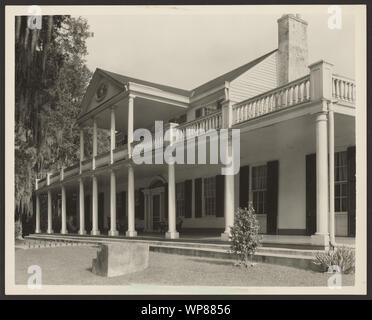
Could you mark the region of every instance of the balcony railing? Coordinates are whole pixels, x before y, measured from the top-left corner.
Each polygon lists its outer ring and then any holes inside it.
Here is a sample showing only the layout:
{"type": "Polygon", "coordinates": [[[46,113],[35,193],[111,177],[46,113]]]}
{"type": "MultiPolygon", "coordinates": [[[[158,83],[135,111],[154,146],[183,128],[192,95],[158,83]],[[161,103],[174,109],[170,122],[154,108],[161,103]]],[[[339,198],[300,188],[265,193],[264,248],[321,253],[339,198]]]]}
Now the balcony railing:
{"type": "Polygon", "coordinates": [[[44,179],[40,179],[38,182],[38,189],[41,188],[45,187],[46,185],[46,178],[42,178],[44,179]]]}
{"type": "Polygon", "coordinates": [[[56,183],[56,182],[60,181],[60,172],[54,172],[56,173],[52,173],[50,177],[50,184],[56,183]]]}
{"type": "Polygon", "coordinates": [[[114,151],[113,155],[114,159],[114,162],[121,161],[119,160],[124,160],[128,159],[128,148],[126,143],[125,145],[121,145],[121,146],[116,148],[114,151]]]}
{"type": "Polygon", "coordinates": [[[201,117],[190,122],[183,123],[183,124],[178,126],[177,128],[182,134],[176,138],[179,140],[183,137],[188,139],[202,134],[207,131],[211,129],[215,129],[217,130],[222,128],[222,111],[218,111],[202,117],[201,117]]]}
{"type": "Polygon", "coordinates": [[[103,153],[96,156],[95,157],[95,162],[96,168],[105,166],[110,164],[110,151],[103,153]]]}
{"type": "Polygon", "coordinates": [[[74,164],[76,165],[73,165],[69,167],[64,169],[64,178],[66,178],[74,175],[79,174],[79,164],[74,164]]]}
{"type": "Polygon", "coordinates": [[[90,159],[87,159],[81,162],[81,166],[82,172],[88,171],[92,169],[92,158],[88,158],[90,159]]]}
{"type": "Polygon", "coordinates": [[[310,100],[310,75],[306,76],[291,82],[281,87],[269,91],[239,103],[233,106],[233,124],[239,123],[282,109],[306,102],[310,100]]]}
{"type": "Polygon", "coordinates": [[[354,81],[337,75],[333,75],[332,78],[332,96],[336,99],[353,103],[355,102],[355,94],[356,88],[355,83],[354,81]]]}

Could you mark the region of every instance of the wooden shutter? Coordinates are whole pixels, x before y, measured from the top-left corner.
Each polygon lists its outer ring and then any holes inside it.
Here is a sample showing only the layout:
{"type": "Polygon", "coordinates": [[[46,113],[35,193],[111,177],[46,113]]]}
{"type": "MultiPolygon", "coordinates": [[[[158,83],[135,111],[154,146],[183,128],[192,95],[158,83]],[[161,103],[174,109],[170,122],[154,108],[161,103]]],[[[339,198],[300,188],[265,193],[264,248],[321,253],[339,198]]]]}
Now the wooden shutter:
{"type": "Polygon", "coordinates": [[[217,175],[216,178],[216,201],[215,199],[216,205],[216,217],[224,217],[224,203],[225,183],[225,176],[221,175],[217,175]]]}
{"type": "Polygon", "coordinates": [[[135,213],[137,218],[143,220],[144,218],[144,195],[142,191],[144,189],[140,188],[142,189],[137,190],[138,201],[136,201],[135,213]]]}
{"type": "Polygon", "coordinates": [[[355,146],[347,148],[348,173],[348,236],[355,237],[356,225],[356,168],[356,157],[355,153],[356,149],[355,146]]]}
{"type": "Polygon", "coordinates": [[[248,208],[249,194],[249,166],[245,166],[240,168],[239,185],[239,206],[242,208],[248,208]]]}
{"type": "Polygon", "coordinates": [[[195,217],[198,218],[202,217],[202,178],[198,178],[194,180],[195,186],[195,217]]]}
{"type": "Polygon", "coordinates": [[[310,154],[306,156],[306,234],[309,236],[315,234],[316,230],[316,154],[310,154]]]}
{"type": "Polygon", "coordinates": [[[265,203],[267,215],[267,234],[277,234],[277,227],[278,205],[278,190],[279,168],[279,161],[275,160],[276,161],[271,161],[267,163],[267,186],[266,199],[265,203]]]}
{"type": "Polygon", "coordinates": [[[185,218],[191,218],[192,216],[192,180],[187,180],[184,182],[185,186],[185,193],[184,197],[185,201],[185,218]]]}

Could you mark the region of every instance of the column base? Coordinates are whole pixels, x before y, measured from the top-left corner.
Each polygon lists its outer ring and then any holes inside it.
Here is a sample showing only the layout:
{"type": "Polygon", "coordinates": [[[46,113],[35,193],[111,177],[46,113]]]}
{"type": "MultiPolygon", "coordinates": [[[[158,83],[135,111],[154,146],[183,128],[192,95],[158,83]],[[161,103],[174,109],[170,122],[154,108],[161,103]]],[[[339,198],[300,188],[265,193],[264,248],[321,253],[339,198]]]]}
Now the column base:
{"type": "Polygon", "coordinates": [[[53,234],[55,232],[52,230],[47,230],[47,234],[53,234]]]}
{"type": "Polygon", "coordinates": [[[224,233],[221,233],[221,240],[224,241],[230,241],[230,233],[226,232],[222,232],[224,233]]]}
{"type": "Polygon", "coordinates": [[[36,234],[40,234],[41,232],[41,230],[35,230],[34,234],[35,233],[36,234]]]}
{"type": "Polygon", "coordinates": [[[319,247],[319,249],[324,250],[328,250],[329,248],[329,243],[330,237],[329,239],[329,234],[317,234],[317,233],[311,236],[311,245],[315,247],[319,247]]]}
{"type": "Polygon", "coordinates": [[[68,231],[66,230],[64,230],[59,233],[63,234],[68,234],[68,231]]]}
{"type": "Polygon", "coordinates": [[[85,230],[81,230],[83,231],[79,230],[79,235],[86,235],[87,233],[87,231],[85,230]]]}
{"type": "Polygon", "coordinates": [[[90,234],[90,235],[95,236],[100,235],[100,231],[98,230],[92,230],[90,234]]]}
{"type": "Polygon", "coordinates": [[[129,237],[136,237],[137,235],[137,231],[133,230],[135,231],[128,231],[130,230],[126,231],[126,236],[129,237]]]}
{"type": "Polygon", "coordinates": [[[179,237],[179,232],[175,231],[176,232],[166,232],[165,234],[165,238],[168,239],[178,239],[179,237]]]}
{"type": "Polygon", "coordinates": [[[118,236],[119,234],[120,233],[116,230],[111,231],[110,229],[109,234],[109,236],[118,236]]]}

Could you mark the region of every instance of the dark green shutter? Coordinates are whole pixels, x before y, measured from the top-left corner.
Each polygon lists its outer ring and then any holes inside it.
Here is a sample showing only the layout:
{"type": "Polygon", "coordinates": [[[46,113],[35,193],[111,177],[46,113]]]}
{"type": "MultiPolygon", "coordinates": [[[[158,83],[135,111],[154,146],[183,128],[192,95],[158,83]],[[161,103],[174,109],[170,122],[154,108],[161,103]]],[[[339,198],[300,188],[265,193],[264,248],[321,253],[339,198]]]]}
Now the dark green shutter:
{"type": "Polygon", "coordinates": [[[316,230],[316,154],[310,154],[306,156],[306,234],[309,236],[315,234],[316,230]]]}
{"type": "Polygon", "coordinates": [[[246,208],[248,207],[249,195],[249,166],[244,166],[240,168],[239,185],[239,206],[242,208],[246,208]]]}
{"type": "Polygon", "coordinates": [[[279,161],[275,160],[276,161],[271,161],[267,163],[267,189],[265,202],[267,215],[267,234],[277,234],[277,227],[278,205],[278,192],[279,170],[279,161]]]}
{"type": "Polygon", "coordinates": [[[185,183],[185,196],[184,194],[185,200],[185,218],[191,218],[192,216],[192,180],[187,180],[183,183],[185,183]]]}
{"type": "Polygon", "coordinates": [[[356,156],[355,152],[356,150],[355,146],[347,148],[348,173],[348,235],[355,238],[356,222],[356,175],[356,156]]]}
{"type": "Polygon", "coordinates": [[[225,180],[225,176],[221,175],[217,175],[216,178],[216,217],[224,217],[224,204],[225,180]]]}
{"type": "Polygon", "coordinates": [[[202,217],[202,178],[198,178],[194,180],[195,186],[195,217],[198,218],[202,217]]]}

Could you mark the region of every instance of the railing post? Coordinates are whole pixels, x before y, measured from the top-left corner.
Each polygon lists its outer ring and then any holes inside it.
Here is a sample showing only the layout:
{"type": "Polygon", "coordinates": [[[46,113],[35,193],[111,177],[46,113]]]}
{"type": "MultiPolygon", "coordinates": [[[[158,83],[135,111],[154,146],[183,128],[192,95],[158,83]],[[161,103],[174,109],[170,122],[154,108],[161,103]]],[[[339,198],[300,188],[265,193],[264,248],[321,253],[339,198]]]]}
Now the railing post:
{"type": "Polygon", "coordinates": [[[309,66],[310,72],[310,99],[313,101],[328,100],[332,100],[332,85],[333,64],[322,60],[312,64],[309,66]]]}
{"type": "Polygon", "coordinates": [[[233,118],[232,102],[229,100],[225,100],[222,106],[222,128],[230,128],[233,124],[234,119],[233,118]]]}

